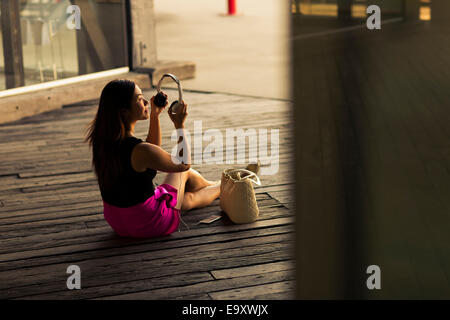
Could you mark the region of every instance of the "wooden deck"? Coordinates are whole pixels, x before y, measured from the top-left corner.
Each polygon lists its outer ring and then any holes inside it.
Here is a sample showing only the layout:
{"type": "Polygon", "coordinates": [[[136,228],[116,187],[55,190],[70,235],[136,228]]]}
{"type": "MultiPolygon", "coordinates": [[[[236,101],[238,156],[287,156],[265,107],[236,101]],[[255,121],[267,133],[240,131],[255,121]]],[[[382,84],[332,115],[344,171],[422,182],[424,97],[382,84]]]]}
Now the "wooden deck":
{"type": "MultiPolygon", "coordinates": [[[[103,217],[100,193],[90,164],[91,154],[83,140],[85,128],[96,112],[96,101],[81,104],[0,126],[0,299],[288,299],[294,297],[293,227],[293,178],[290,167],[292,140],[290,132],[291,106],[290,102],[219,94],[185,92],[185,100],[189,106],[188,129],[192,131],[194,120],[203,120],[203,131],[212,128],[220,129],[225,138],[225,128],[272,128],[280,130],[280,156],[279,173],[271,176],[261,176],[262,186],[256,189],[261,218],[253,224],[234,225],[225,217],[209,225],[195,225],[198,221],[213,214],[222,214],[218,199],[209,207],[183,213],[182,217],[188,227],[180,223],[180,231],[164,238],[150,239],[129,239],[117,237],[103,217]],[[81,268],[81,290],[66,289],[67,267],[73,264],[81,268]]],[[[246,165],[202,165],[192,166],[209,179],[220,179],[222,170],[231,167],[238,168],[246,165]]],[[[165,113],[162,117],[163,149],[171,150],[170,134],[173,127],[165,113]]],[[[136,135],[145,138],[148,124],[141,122],[136,129],[136,135]]],[[[154,183],[160,184],[164,174],[158,173],[154,183]]],[[[149,97],[154,92],[145,92],[149,97]]]]}

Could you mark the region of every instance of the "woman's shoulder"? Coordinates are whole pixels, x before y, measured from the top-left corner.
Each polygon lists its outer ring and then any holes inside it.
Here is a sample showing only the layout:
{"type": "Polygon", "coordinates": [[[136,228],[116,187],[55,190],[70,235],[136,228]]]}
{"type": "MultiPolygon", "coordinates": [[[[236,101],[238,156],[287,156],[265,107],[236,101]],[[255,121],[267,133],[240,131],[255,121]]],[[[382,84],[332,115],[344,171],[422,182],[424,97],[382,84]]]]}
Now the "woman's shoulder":
{"type": "Polygon", "coordinates": [[[147,154],[150,152],[152,152],[152,144],[149,143],[140,139],[138,140],[140,141],[134,140],[133,141],[134,145],[133,149],[133,153],[137,153],[143,155],[147,154]]]}
{"type": "Polygon", "coordinates": [[[143,172],[148,169],[148,159],[151,158],[154,152],[152,149],[152,145],[150,143],[140,140],[141,143],[137,143],[133,149],[131,153],[131,160],[132,166],[136,172],[143,172]]]}
{"type": "Polygon", "coordinates": [[[132,159],[133,157],[135,162],[136,161],[145,165],[149,160],[150,159],[152,161],[160,156],[160,152],[161,148],[160,147],[145,141],[141,141],[141,143],[136,144],[132,151],[132,159]]]}

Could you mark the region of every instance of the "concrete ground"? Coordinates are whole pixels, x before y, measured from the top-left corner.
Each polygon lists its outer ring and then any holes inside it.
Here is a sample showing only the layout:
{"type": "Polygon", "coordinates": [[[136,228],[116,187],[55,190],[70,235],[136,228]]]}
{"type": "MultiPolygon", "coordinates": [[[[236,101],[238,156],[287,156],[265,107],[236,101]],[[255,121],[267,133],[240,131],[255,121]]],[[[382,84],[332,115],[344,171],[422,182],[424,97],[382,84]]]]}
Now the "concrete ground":
{"type": "Polygon", "coordinates": [[[239,15],[230,17],[223,14],[227,12],[227,0],[196,0],[195,2],[179,0],[155,0],[155,8],[157,39],[157,52],[159,60],[189,60],[195,62],[197,67],[196,79],[182,81],[186,89],[230,93],[271,98],[289,99],[289,2],[274,0],[237,0],[237,7],[239,15]]]}

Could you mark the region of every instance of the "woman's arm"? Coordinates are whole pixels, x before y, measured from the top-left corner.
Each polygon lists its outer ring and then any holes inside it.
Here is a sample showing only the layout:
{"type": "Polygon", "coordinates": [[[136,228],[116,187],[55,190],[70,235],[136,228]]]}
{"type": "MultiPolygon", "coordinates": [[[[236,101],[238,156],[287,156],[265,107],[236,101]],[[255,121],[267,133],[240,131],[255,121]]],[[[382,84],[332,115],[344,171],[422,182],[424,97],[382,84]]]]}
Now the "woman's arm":
{"type": "MultiPolygon", "coordinates": [[[[173,161],[172,155],[160,147],[156,145],[148,143],[139,143],[133,150],[131,158],[131,164],[135,171],[139,172],[143,172],[149,168],[164,172],[180,172],[184,171],[189,170],[190,166],[190,156],[187,158],[189,163],[185,163],[182,161],[173,161]]],[[[177,152],[179,152],[183,145],[178,143],[177,152]]],[[[183,149],[183,152],[187,152],[188,155],[190,155],[190,151],[188,147],[188,150],[183,149]]]]}
{"type": "Polygon", "coordinates": [[[162,144],[161,129],[159,115],[156,115],[151,112],[150,117],[150,122],[149,129],[147,137],[146,142],[159,146],[162,144]]]}
{"type": "Polygon", "coordinates": [[[189,170],[191,163],[191,159],[190,142],[187,138],[184,126],[184,122],[188,114],[187,109],[187,105],[182,101],[183,109],[174,114],[172,112],[172,105],[169,109],[169,115],[175,126],[177,137],[176,155],[172,155],[167,152],[157,145],[149,143],[140,143],[133,149],[131,162],[134,169],[139,172],[142,172],[149,168],[165,172],[180,172],[189,170]]]}
{"type": "Polygon", "coordinates": [[[167,104],[163,107],[157,107],[154,103],[154,99],[155,97],[153,96],[150,101],[151,104],[150,119],[149,129],[147,137],[146,142],[159,146],[161,146],[162,142],[161,129],[159,116],[164,109],[167,104]]]}

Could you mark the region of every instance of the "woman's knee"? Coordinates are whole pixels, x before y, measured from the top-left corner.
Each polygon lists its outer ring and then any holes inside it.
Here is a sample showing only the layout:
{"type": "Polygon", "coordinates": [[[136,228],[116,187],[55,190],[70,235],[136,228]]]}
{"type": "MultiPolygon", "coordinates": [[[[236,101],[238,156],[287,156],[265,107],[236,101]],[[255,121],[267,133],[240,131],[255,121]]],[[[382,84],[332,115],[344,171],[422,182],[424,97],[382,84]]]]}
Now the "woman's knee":
{"type": "Polygon", "coordinates": [[[168,172],[163,182],[171,185],[176,184],[178,185],[180,182],[184,182],[185,183],[189,177],[189,170],[181,172],[168,172]]]}
{"type": "Polygon", "coordinates": [[[194,196],[192,192],[185,192],[184,195],[181,208],[183,210],[189,210],[193,208],[193,203],[194,199],[193,198],[194,196]]]}

